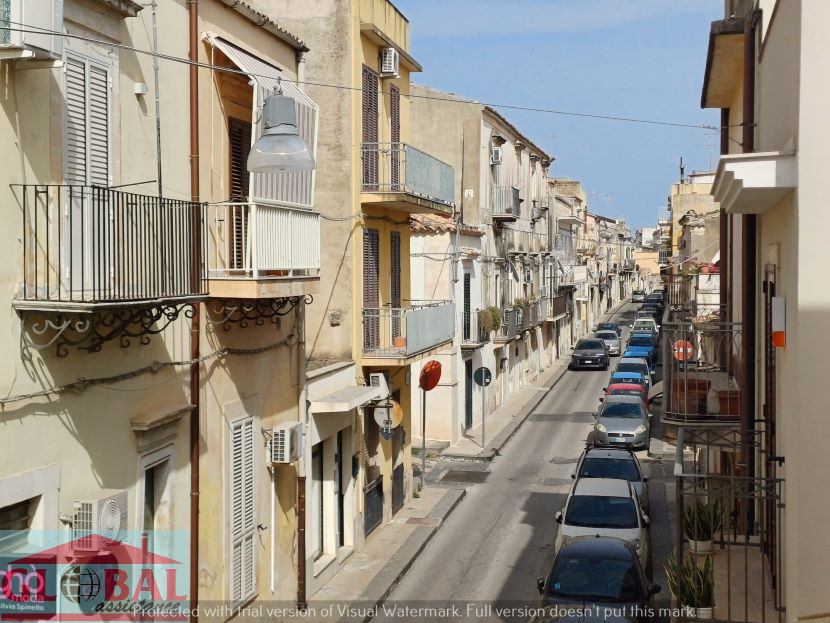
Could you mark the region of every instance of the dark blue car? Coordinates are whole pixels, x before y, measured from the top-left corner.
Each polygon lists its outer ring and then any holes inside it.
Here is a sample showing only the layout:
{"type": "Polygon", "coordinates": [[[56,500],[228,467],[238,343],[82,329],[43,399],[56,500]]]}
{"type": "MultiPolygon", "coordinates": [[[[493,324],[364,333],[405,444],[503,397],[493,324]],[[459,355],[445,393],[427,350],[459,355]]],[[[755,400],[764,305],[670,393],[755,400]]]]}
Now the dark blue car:
{"type": "Polygon", "coordinates": [[[635,333],[630,336],[627,347],[627,351],[631,353],[632,356],[646,358],[652,368],[655,366],[657,358],[657,338],[651,333],[635,333]]]}

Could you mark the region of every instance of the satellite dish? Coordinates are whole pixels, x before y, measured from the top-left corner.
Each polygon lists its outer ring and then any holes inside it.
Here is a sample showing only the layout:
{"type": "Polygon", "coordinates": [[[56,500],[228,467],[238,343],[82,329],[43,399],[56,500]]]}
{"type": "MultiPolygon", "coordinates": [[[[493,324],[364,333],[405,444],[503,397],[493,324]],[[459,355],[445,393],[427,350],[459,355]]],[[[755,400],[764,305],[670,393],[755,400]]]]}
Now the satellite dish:
{"type": "Polygon", "coordinates": [[[374,418],[384,436],[391,434],[391,430],[399,426],[403,420],[403,409],[397,401],[391,400],[388,406],[379,406],[374,408],[374,418]]]}

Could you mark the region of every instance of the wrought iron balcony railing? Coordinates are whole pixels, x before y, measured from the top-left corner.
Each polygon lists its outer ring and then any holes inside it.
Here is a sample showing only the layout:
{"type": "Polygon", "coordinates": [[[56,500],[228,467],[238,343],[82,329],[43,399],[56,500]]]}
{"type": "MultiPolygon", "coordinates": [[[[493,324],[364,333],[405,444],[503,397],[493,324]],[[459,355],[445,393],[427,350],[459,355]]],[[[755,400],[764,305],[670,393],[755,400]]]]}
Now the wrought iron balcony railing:
{"type": "Polygon", "coordinates": [[[320,240],[320,214],[314,211],[259,203],[246,202],[209,206],[206,237],[207,241],[208,274],[211,279],[284,279],[318,277],[321,263],[320,240]]]}
{"type": "Polygon", "coordinates": [[[205,296],[207,292],[204,267],[202,204],[125,192],[94,186],[62,185],[21,185],[12,187],[20,202],[23,216],[23,285],[16,303],[19,307],[70,308],[120,305],[152,301],[179,301],[205,296]]]}
{"type": "Polygon", "coordinates": [[[400,308],[387,307],[363,309],[363,357],[394,358],[409,357],[436,347],[452,340],[455,332],[454,316],[456,308],[452,302],[445,301],[423,302],[400,308]]]}
{"type": "Polygon", "coordinates": [[[454,206],[454,171],[451,166],[424,152],[404,143],[362,143],[362,191],[369,193],[400,193],[412,195],[447,206],[454,206]]]}

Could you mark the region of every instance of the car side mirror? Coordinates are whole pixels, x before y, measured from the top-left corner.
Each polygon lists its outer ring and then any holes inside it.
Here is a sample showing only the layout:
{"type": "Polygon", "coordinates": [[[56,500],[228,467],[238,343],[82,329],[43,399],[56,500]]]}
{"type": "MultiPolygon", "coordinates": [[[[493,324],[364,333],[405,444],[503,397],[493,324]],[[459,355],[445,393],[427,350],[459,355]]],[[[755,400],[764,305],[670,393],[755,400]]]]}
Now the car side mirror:
{"type": "MultiPolygon", "coordinates": [[[[541,594],[544,592],[545,578],[543,577],[538,577],[536,581],[537,591],[541,594]]],[[[649,585],[649,591],[651,591],[653,585],[649,585]]],[[[659,593],[659,586],[657,586],[659,593]]]]}
{"type": "Polygon", "coordinates": [[[648,587],[647,591],[650,597],[651,596],[660,593],[662,589],[661,585],[657,584],[650,584],[648,587]]]}
{"type": "Polygon", "coordinates": [[[600,396],[602,397],[599,397],[599,402],[603,402],[604,400],[604,396],[600,396]]]}
{"type": "Polygon", "coordinates": [[[649,478],[647,477],[643,477],[642,480],[645,484],[646,483],[649,481],[649,478]]]}
{"type": "Polygon", "coordinates": [[[563,519],[563,515],[561,511],[558,511],[555,515],[555,521],[560,524],[561,524],[563,519]]]}
{"type": "Polygon", "coordinates": [[[649,526],[650,524],[650,519],[647,514],[643,514],[642,517],[642,521],[645,526],[649,526]]]}
{"type": "Polygon", "coordinates": [[[570,479],[575,479],[576,474],[575,473],[571,473],[570,477],[572,478],[570,479]]]}

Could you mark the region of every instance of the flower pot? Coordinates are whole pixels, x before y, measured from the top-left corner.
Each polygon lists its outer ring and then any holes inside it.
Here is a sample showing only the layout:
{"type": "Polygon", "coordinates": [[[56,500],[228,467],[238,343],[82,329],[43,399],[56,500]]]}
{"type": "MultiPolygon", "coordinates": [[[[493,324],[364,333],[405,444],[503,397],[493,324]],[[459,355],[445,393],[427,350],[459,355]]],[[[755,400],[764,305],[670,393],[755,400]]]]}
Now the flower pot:
{"type": "Polygon", "coordinates": [[[711,620],[713,617],[713,607],[701,608],[694,608],[690,607],[689,609],[692,617],[701,620],[711,620]]]}
{"type": "Polygon", "coordinates": [[[393,338],[393,344],[395,348],[405,348],[406,346],[406,338],[402,336],[397,336],[393,338]]]}
{"type": "Polygon", "coordinates": [[[741,399],[740,390],[720,390],[718,393],[718,398],[720,410],[720,413],[724,415],[740,415],[741,407],[741,399]]]}
{"type": "Polygon", "coordinates": [[[699,555],[709,555],[713,553],[713,543],[711,540],[703,541],[696,541],[689,538],[689,549],[692,554],[699,555]]]}
{"type": "Polygon", "coordinates": [[[700,268],[700,273],[703,274],[708,274],[712,271],[711,270],[709,265],[703,264],[700,268]]]}

